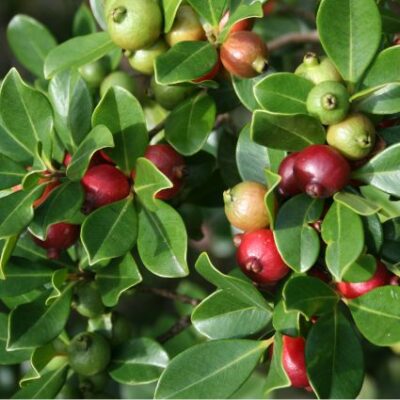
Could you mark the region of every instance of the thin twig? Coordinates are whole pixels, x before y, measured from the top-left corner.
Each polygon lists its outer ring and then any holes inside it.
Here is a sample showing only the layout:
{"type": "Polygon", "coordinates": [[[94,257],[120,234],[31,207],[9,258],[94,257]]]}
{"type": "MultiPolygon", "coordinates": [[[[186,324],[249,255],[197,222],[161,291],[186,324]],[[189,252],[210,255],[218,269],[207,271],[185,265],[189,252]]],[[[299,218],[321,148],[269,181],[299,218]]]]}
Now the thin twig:
{"type": "Polygon", "coordinates": [[[165,126],[165,120],[162,121],[150,130],[149,129],[149,133],[148,133],[150,138],[154,137],[157,134],[161,131],[164,130],[165,126]]]}
{"type": "Polygon", "coordinates": [[[268,43],[268,47],[271,52],[279,49],[287,45],[292,44],[311,43],[315,43],[319,42],[318,32],[315,30],[309,32],[303,33],[295,32],[286,34],[272,40],[268,43]]]}
{"type": "Polygon", "coordinates": [[[185,295],[170,291],[166,289],[158,288],[152,288],[140,287],[139,290],[146,293],[151,293],[158,296],[166,298],[186,304],[193,305],[191,306],[196,306],[202,301],[185,295]]]}
{"type": "Polygon", "coordinates": [[[160,343],[164,343],[176,336],[180,333],[185,329],[191,325],[191,323],[190,316],[183,316],[166,332],[163,334],[157,337],[157,339],[160,343]]]}

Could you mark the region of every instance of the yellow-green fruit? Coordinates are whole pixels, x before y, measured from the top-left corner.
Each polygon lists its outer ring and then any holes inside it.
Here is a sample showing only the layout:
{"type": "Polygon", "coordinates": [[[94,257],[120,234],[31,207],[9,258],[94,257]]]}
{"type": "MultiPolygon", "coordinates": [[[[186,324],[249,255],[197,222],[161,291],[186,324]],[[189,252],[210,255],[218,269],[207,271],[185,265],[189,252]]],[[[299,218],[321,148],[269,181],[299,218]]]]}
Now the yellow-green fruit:
{"type": "Polygon", "coordinates": [[[105,9],[108,31],[115,44],[123,49],[134,51],[147,47],[154,43],[160,35],[162,30],[162,14],[158,0],[109,0],[106,4],[105,9]]]}
{"type": "Polygon", "coordinates": [[[314,53],[309,53],[305,54],[302,64],[295,70],[295,74],[300,76],[311,81],[316,84],[326,81],[331,81],[342,82],[342,78],[338,71],[330,59],[326,57],[319,57],[314,53]]]}
{"type": "Polygon", "coordinates": [[[144,74],[148,75],[152,75],[154,71],[154,62],[158,56],[164,53],[168,50],[168,46],[163,39],[160,39],[151,46],[147,48],[142,49],[135,52],[129,57],[129,62],[132,67],[136,70],[144,74]]]}
{"type": "Polygon", "coordinates": [[[94,281],[80,284],[76,286],[76,290],[74,296],[75,300],[74,301],[77,312],[86,317],[91,318],[95,318],[104,313],[105,309],[104,305],[103,305],[100,293],[94,281]]]}
{"type": "Polygon", "coordinates": [[[336,148],[342,155],[351,160],[359,160],[365,158],[371,151],[374,148],[376,135],[373,123],[365,116],[359,113],[355,113],[350,115],[344,120],[339,123],[329,127],[327,133],[327,141],[330,146],[336,148]]]}
{"type": "Polygon", "coordinates": [[[264,199],[267,192],[267,187],[259,183],[250,181],[246,181],[238,184],[234,187],[224,192],[225,213],[229,221],[233,226],[246,232],[255,230],[267,227],[270,223],[264,199]]]}
{"type": "Polygon", "coordinates": [[[178,10],[175,18],[174,23],[171,29],[166,35],[166,41],[171,47],[180,42],[185,41],[197,41],[205,39],[205,33],[197,15],[193,9],[188,5],[182,5],[178,10]]]}
{"type": "Polygon", "coordinates": [[[86,64],[79,68],[79,71],[82,77],[87,83],[90,88],[95,88],[99,87],[102,82],[109,71],[108,70],[104,62],[100,60],[87,64],[86,64]]]}
{"type": "Polygon", "coordinates": [[[127,90],[134,95],[138,97],[139,91],[138,85],[135,80],[127,73],[123,71],[115,71],[108,75],[103,81],[100,87],[100,94],[102,98],[111,87],[116,86],[121,87],[127,90]]]}

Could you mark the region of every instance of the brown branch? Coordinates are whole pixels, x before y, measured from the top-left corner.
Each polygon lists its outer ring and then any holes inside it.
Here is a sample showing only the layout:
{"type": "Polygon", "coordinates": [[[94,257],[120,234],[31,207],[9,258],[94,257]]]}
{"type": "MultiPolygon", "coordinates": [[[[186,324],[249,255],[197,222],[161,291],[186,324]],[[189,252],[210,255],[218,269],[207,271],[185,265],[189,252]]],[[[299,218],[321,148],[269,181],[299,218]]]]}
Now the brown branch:
{"type": "Polygon", "coordinates": [[[275,51],[281,48],[290,44],[314,43],[318,43],[319,39],[318,32],[315,30],[309,32],[303,33],[295,32],[286,34],[272,40],[268,43],[268,47],[271,52],[275,51]]]}
{"type": "Polygon", "coordinates": [[[176,336],[180,333],[185,329],[191,325],[191,323],[190,316],[183,316],[166,332],[163,334],[157,337],[157,339],[160,343],[164,343],[176,336]]]}
{"type": "Polygon", "coordinates": [[[165,298],[194,306],[196,306],[202,301],[198,299],[197,299],[184,295],[173,292],[166,289],[158,288],[149,288],[144,287],[137,289],[142,292],[149,293],[165,298]]]}
{"type": "Polygon", "coordinates": [[[154,137],[157,134],[165,128],[165,120],[162,121],[150,130],[149,131],[148,133],[150,138],[154,137]]]}

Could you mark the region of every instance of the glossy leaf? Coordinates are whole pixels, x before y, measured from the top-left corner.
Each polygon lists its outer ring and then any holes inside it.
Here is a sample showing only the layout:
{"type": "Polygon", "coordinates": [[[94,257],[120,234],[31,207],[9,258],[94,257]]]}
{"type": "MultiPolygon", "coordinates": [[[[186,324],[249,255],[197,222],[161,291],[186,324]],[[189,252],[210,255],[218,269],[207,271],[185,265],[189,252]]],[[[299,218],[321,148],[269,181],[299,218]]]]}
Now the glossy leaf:
{"type": "Polygon", "coordinates": [[[107,26],[105,13],[104,6],[104,1],[102,0],[89,0],[89,3],[93,14],[96,19],[97,22],[101,28],[105,31],[107,30],[107,26]]]}
{"type": "Polygon", "coordinates": [[[186,259],[187,255],[187,233],[183,222],[179,214],[169,205],[159,200],[156,200],[157,209],[153,212],[144,207],[140,207],[139,218],[138,249],[141,258],[146,268],[156,275],[162,277],[171,278],[188,276],[189,271],[186,259]]]}
{"type": "Polygon", "coordinates": [[[292,73],[276,73],[266,77],[255,85],[254,88],[255,97],[262,108],[267,111],[285,114],[308,114],[306,103],[308,94],[314,85],[312,82],[306,79],[292,73]]]}
{"type": "Polygon", "coordinates": [[[286,263],[294,270],[298,272],[304,272],[311,268],[316,262],[320,248],[320,239],[315,229],[308,224],[315,221],[320,217],[323,210],[323,201],[317,199],[313,199],[304,194],[294,197],[286,202],[279,210],[275,224],[274,236],[278,250],[286,263]]]}
{"type": "Polygon", "coordinates": [[[360,196],[352,193],[344,192],[340,192],[334,195],[335,201],[347,207],[356,213],[363,216],[367,216],[372,215],[377,213],[380,209],[379,205],[360,196]]]}
{"type": "Polygon", "coordinates": [[[325,131],[321,123],[311,116],[299,114],[292,115],[276,114],[261,110],[257,110],[253,115],[251,127],[251,137],[256,143],[275,149],[290,151],[296,151],[301,150],[306,147],[313,144],[323,144],[325,141],[325,131]]]}
{"type": "Polygon", "coordinates": [[[135,261],[131,254],[127,253],[123,258],[114,260],[106,267],[98,270],[96,274],[95,279],[101,295],[103,303],[108,307],[112,307],[116,306],[122,293],[141,282],[142,278],[135,261]]]}
{"type": "Polygon", "coordinates": [[[267,169],[265,172],[268,190],[265,196],[265,203],[270,223],[270,229],[274,229],[278,207],[278,204],[275,192],[281,180],[281,176],[267,169]]]}
{"type": "Polygon", "coordinates": [[[339,282],[343,276],[360,255],[364,246],[364,235],[361,217],[348,208],[335,201],[323,220],[321,231],[322,238],[327,245],[325,256],[326,263],[329,270],[339,282]]]}
{"type": "Polygon", "coordinates": [[[0,190],[9,188],[20,183],[25,175],[27,171],[18,163],[7,157],[1,154],[0,155],[0,190]]]}
{"type": "Polygon", "coordinates": [[[343,276],[343,280],[347,282],[363,282],[368,280],[372,278],[376,270],[377,265],[377,261],[375,257],[368,254],[362,254],[351,266],[348,270],[343,276]]]}
{"type": "Polygon", "coordinates": [[[111,87],[101,100],[95,111],[92,118],[93,126],[100,125],[104,125],[110,130],[113,135],[115,145],[112,149],[108,149],[106,152],[126,174],[130,173],[134,167],[137,158],[143,156],[148,143],[148,136],[144,114],[139,102],[133,95],[123,88],[117,87],[111,87]]]}
{"type": "Polygon", "coordinates": [[[218,26],[219,22],[221,19],[228,2],[228,0],[215,0],[211,1],[197,0],[188,0],[188,2],[199,15],[206,21],[214,27],[218,26]]]}
{"type": "Polygon", "coordinates": [[[102,207],[91,213],[85,220],[82,226],[81,233],[82,242],[89,258],[89,264],[92,265],[101,261],[119,257],[124,255],[133,248],[137,237],[137,215],[131,195],[125,199],[110,204],[102,207]]]}
{"type": "Polygon", "coordinates": [[[51,78],[59,72],[71,68],[77,68],[83,65],[97,60],[111,51],[116,47],[109,36],[105,31],[91,34],[70,39],[51,50],[48,54],[45,60],[44,71],[46,79],[51,78]]]}
{"type": "Polygon", "coordinates": [[[163,6],[164,18],[164,32],[166,33],[170,31],[174,22],[177,11],[179,7],[182,2],[182,0],[161,0],[162,6],[163,6]]]}
{"type": "Polygon", "coordinates": [[[93,33],[97,31],[96,22],[92,13],[88,6],[84,2],[78,9],[74,15],[73,24],[72,28],[73,36],[81,36],[93,33]]]}
{"type": "Polygon", "coordinates": [[[165,136],[167,141],[180,153],[186,156],[192,155],[201,150],[213,128],[216,116],[216,105],[212,98],[201,91],[199,94],[187,100],[174,109],[169,115],[166,120],[165,127],[165,136]]]}
{"type": "Polygon", "coordinates": [[[7,28],[7,38],[10,46],[13,52],[20,63],[31,72],[38,77],[44,77],[43,67],[45,58],[49,51],[55,47],[57,43],[53,35],[48,30],[46,27],[36,20],[26,15],[19,14],[13,17],[7,28]]]}
{"type": "Polygon", "coordinates": [[[260,108],[260,106],[254,94],[253,88],[260,80],[264,79],[266,75],[261,75],[254,78],[248,79],[243,79],[233,76],[232,77],[232,84],[236,94],[240,100],[243,106],[245,106],[248,110],[252,112],[260,108]]]}
{"type": "Polygon", "coordinates": [[[377,50],[381,40],[381,20],[378,8],[374,0],[326,0],[322,1],[317,14],[317,26],[321,42],[324,49],[327,54],[337,67],[343,78],[353,85],[358,82],[372,60],[377,50]]]}
{"type": "Polygon", "coordinates": [[[290,311],[286,309],[284,299],[280,298],[274,305],[272,322],[274,329],[278,332],[282,334],[293,336],[298,336],[300,333],[300,320],[301,316],[300,312],[296,311],[290,311]]]}
{"type": "Polygon", "coordinates": [[[134,385],[146,384],[157,380],[168,364],[169,359],[168,355],[161,345],[149,338],[133,339],[115,349],[111,363],[108,371],[113,380],[123,384],[134,385]]]}
{"type": "Polygon", "coordinates": [[[379,346],[389,346],[400,342],[400,311],[398,305],[400,294],[400,287],[390,286],[386,286],[377,288],[355,299],[349,300],[348,305],[357,327],[365,338],[372,343],[379,346]]]}
{"type": "MultiPolygon", "coordinates": [[[[0,257],[0,280],[5,279],[4,270],[10,259],[15,249],[17,241],[18,241],[19,235],[15,235],[5,238],[7,239],[0,240],[0,250],[1,248],[0,257]]],[[[1,280],[0,282],[1,285],[1,280]]]]}
{"type": "Polygon", "coordinates": [[[227,398],[235,392],[248,377],[257,365],[262,354],[267,346],[265,342],[245,340],[222,340],[204,343],[194,346],[181,353],[171,361],[161,376],[156,389],[155,398],[161,399],[207,398],[211,399],[220,398],[227,398]]]}
{"type": "Polygon", "coordinates": [[[383,229],[380,221],[378,215],[372,215],[374,216],[364,217],[362,219],[365,237],[365,243],[370,253],[375,255],[375,257],[379,255],[382,247],[383,241],[383,229]]]}

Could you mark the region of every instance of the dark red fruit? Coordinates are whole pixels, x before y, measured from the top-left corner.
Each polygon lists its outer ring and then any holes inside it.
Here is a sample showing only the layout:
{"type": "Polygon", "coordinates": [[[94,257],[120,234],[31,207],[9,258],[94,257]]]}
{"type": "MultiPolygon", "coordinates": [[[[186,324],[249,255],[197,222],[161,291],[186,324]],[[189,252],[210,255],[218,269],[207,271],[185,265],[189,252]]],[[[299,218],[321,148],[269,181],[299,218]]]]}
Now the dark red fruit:
{"type": "Polygon", "coordinates": [[[267,60],[268,52],[267,47],[263,40],[256,33],[248,31],[239,31],[229,35],[226,41],[222,45],[220,53],[222,63],[227,70],[233,75],[243,78],[249,78],[257,76],[265,70],[267,66],[267,60]]]}
{"type": "Polygon", "coordinates": [[[185,171],[185,159],[168,144],[158,144],[156,145],[151,145],[147,147],[144,157],[151,161],[160,171],[170,179],[173,184],[173,188],[165,189],[156,194],[157,199],[168,200],[176,196],[183,184],[183,179],[185,171]]]}
{"type": "Polygon", "coordinates": [[[281,163],[278,172],[282,179],[279,185],[279,192],[282,196],[286,197],[290,197],[295,195],[301,193],[301,191],[297,184],[297,180],[294,175],[293,169],[296,158],[297,158],[298,152],[294,152],[286,157],[281,163]]]}
{"type": "Polygon", "coordinates": [[[349,183],[351,169],[347,160],[336,150],[326,145],[311,145],[299,153],[294,164],[294,175],[298,182],[299,188],[313,198],[325,198],[331,196],[345,187],[349,183]]]}
{"type": "Polygon", "coordinates": [[[305,340],[301,337],[297,337],[283,336],[282,363],[284,369],[287,375],[290,380],[293,387],[300,388],[309,388],[309,381],[307,375],[306,365],[305,360],[305,340]]]}
{"type": "Polygon", "coordinates": [[[281,257],[277,249],[272,231],[267,229],[261,229],[253,232],[246,233],[241,236],[241,240],[237,250],[237,262],[245,274],[255,282],[269,285],[274,284],[285,276],[290,270],[281,257]]]}
{"type": "Polygon", "coordinates": [[[73,245],[78,239],[80,230],[80,226],[67,223],[58,223],[50,226],[47,232],[47,238],[43,241],[36,237],[32,237],[37,245],[48,250],[48,257],[52,259],[58,259],[60,250],[66,249],[73,245]]]}
{"type": "Polygon", "coordinates": [[[362,282],[355,283],[351,282],[339,282],[335,285],[337,289],[343,297],[350,299],[355,298],[367,293],[372,290],[378,287],[388,285],[391,283],[392,275],[386,268],[384,264],[380,261],[377,261],[377,267],[375,273],[369,280],[362,282]]]}
{"type": "MultiPolygon", "coordinates": [[[[248,19],[241,20],[232,25],[229,31],[231,33],[241,31],[245,31],[250,30],[253,28],[254,22],[254,18],[246,18],[248,19]]],[[[224,14],[219,24],[219,30],[222,31],[229,19],[230,15],[229,11],[224,14]]]]}
{"type": "Polygon", "coordinates": [[[269,0],[268,2],[264,3],[263,8],[264,16],[268,16],[270,14],[275,10],[276,6],[276,0],[269,0]]]}
{"type": "Polygon", "coordinates": [[[220,69],[220,61],[219,58],[217,62],[214,66],[209,72],[201,77],[194,80],[192,82],[199,83],[206,81],[213,80],[218,73],[220,69]]]}
{"type": "Polygon", "coordinates": [[[69,165],[72,161],[72,155],[70,153],[66,153],[64,158],[63,163],[65,167],[68,167],[69,165]]]}
{"type": "Polygon", "coordinates": [[[103,160],[103,162],[106,162],[115,165],[115,162],[110,158],[112,157],[108,156],[106,152],[102,150],[99,150],[99,151],[95,153],[95,157],[97,155],[101,157],[103,160]]]}
{"type": "Polygon", "coordinates": [[[86,194],[85,211],[87,212],[100,207],[120,200],[128,196],[130,192],[130,184],[126,176],[118,169],[108,164],[100,164],[89,169],[84,176],[81,182],[85,190],[86,194]]]}

